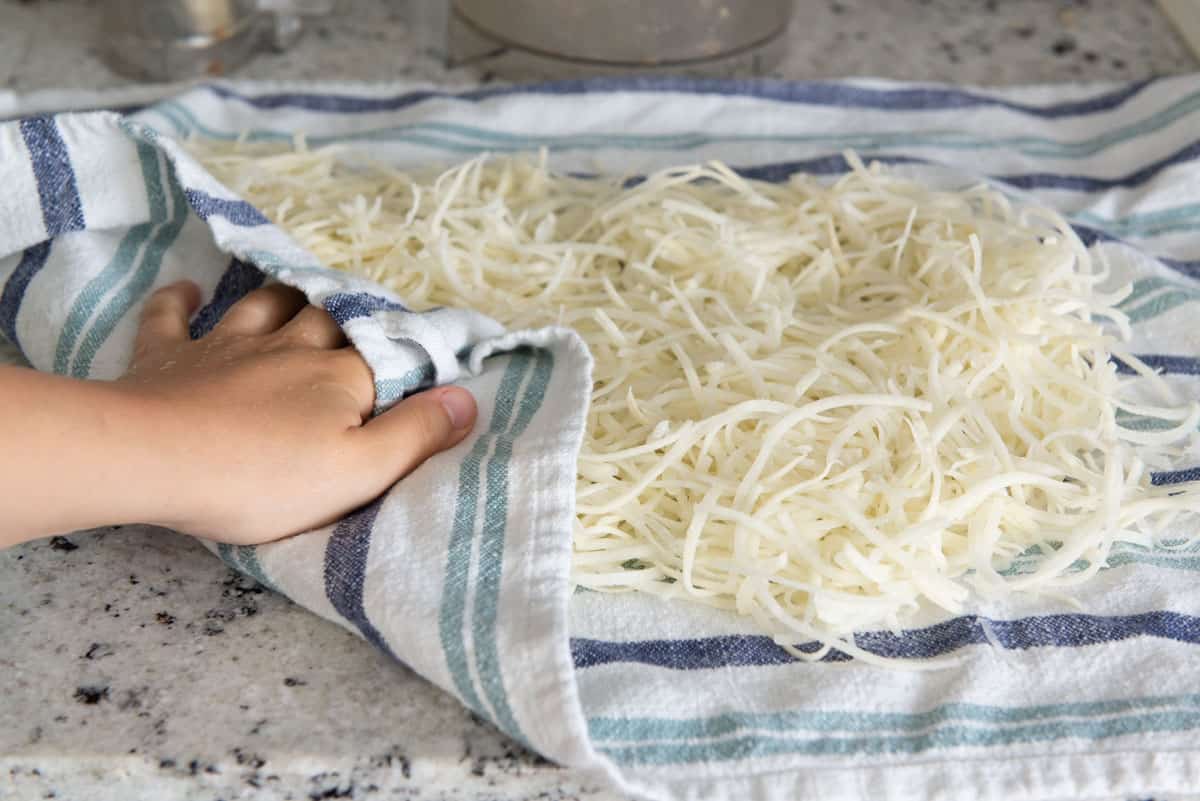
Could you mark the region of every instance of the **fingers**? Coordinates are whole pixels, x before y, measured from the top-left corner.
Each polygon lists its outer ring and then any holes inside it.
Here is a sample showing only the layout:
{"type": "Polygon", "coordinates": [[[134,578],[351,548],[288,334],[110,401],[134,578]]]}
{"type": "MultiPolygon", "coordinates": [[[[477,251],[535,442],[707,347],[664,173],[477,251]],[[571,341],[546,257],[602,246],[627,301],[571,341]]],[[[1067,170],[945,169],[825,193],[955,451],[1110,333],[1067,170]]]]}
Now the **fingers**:
{"type": "Polygon", "coordinates": [[[366,421],[374,410],[375,394],[373,373],[361,355],[354,348],[346,347],[335,350],[330,356],[334,361],[339,386],[343,388],[353,398],[362,422],[366,421]]]}
{"type": "Polygon", "coordinates": [[[277,331],[296,315],[307,303],[304,293],[282,284],[273,284],[250,293],[232,306],[228,312],[215,328],[214,334],[250,336],[267,334],[277,331]]]}
{"type": "Polygon", "coordinates": [[[475,423],[477,412],[475,400],[468,390],[456,386],[445,386],[413,395],[372,420],[354,433],[362,439],[368,458],[381,466],[386,465],[391,481],[401,479],[431,456],[457,444],[465,438],[475,423]]]}
{"type": "Polygon", "coordinates": [[[194,310],[199,306],[201,295],[199,287],[190,281],[180,281],[161,288],[148,298],[142,310],[135,346],[136,353],[145,353],[156,345],[186,341],[189,337],[189,319],[194,310]]]}
{"type": "Polygon", "coordinates": [[[314,348],[327,349],[341,348],[347,341],[342,330],[327,312],[313,305],[309,305],[304,308],[280,329],[280,334],[288,339],[314,348]]]}

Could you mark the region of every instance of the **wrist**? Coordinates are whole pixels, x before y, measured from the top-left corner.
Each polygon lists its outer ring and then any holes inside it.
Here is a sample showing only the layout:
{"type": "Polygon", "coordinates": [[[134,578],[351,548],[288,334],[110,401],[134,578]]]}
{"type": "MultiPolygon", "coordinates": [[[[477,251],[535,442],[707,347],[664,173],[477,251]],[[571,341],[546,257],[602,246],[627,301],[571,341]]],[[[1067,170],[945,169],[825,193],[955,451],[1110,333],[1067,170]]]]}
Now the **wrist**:
{"type": "Polygon", "coordinates": [[[114,382],[95,382],[99,415],[98,436],[100,443],[97,469],[107,477],[102,482],[108,499],[102,513],[113,523],[144,523],[176,528],[190,511],[184,502],[188,498],[191,481],[181,473],[181,467],[186,464],[186,423],[180,419],[179,409],[133,382],[118,381],[114,382]]]}
{"type": "Polygon", "coordinates": [[[0,475],[7,497],[0,505],[5,517],[0,524],[0,546],[42,537],[107,525],[155,520],[145,485],[152,477],[154,461],[152,434],[145,429],[150,416],[138,396],[116,383],[80,380],[39,373],[27,368],[0,368],[0,435],[14,455],[0,467],[0,475]]]}

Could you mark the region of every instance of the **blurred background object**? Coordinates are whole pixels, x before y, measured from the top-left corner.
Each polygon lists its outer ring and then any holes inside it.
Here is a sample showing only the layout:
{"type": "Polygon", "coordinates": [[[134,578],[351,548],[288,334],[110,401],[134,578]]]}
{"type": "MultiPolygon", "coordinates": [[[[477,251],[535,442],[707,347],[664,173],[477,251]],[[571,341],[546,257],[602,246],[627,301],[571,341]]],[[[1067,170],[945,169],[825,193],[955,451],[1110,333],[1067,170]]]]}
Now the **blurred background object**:
{"type": "Polygon", "coordinates": [[[1164,13],[1173,24],[1183,40],[1187,43],[1194,56],[1200,58],[1200,0],[1159,0],[1159,4],[1164,13]]]}
{"type": "MultiPolygon", "coordinates": [[[[1193,70],[1197,62],[1185,43],[1189,32],[1200,38],[1200,0],[1004,0],[493,0],[0,0],[0,87],[22,77],[54,86],[58,62],[48,50],[78,60],[78,32],[86,24],[90,50],[126,77],[162,81],[236,72],[243,77],[379,80],[418,78],[454,83],[578,77],[632,72],[800,78],[870,75],[900,79],[992,83],[1134,79],[1193,70]],[[297,40],[304,26],[311,35],[297,40]]],[[[81,79],[94,83],[105,78],[90,72],[81,79]]]]}
{"type": "MultiPolygon", "coordinates": [[[[577,77],[608,72],[679,72],[715,75],[762,75],[779,63],[786,49],[786,31],[794,0],[611,0],[601,3],[584,0],[409,0],[399,3],[401,20],[428,57],[453,65],[467,65],[479,59],[492,59],[491,70],[505,78],[577,77]]],[[[320,16],[334,12],[334,0],[107,0],[99,36],[99,50],[114,70],[137,79],[164,81],[230,74],[264,49],[282,51],[294,43],[302,31],[301,15],[320,16]]],[[[340,11],[350,15],[357,11],[352,0],[340,11]]]]}
{"type": "Polygon", "coordinates": [[[301,15],[323,15],[333,11],[335,0],[152,0],[107,0],[99,36],[99,50],[114,70],[133,78],[155,81],[179,80],[203,76],[221,76],[238,68],[265,46],[281,51],[295,42],[302,30],[301,15]]]}
{"type": "MultiPolygon", "coordinates": [[[[1169,4],[1195,8],[1193,0],[1089,0],[796,0],[789,24],[755,56],[716,47],[728,57],[711,59],[712,50],[695,63],[681,61],[640,68],[641,73],[701,72],[734,77],[752,75],[793,80],[870,76],[899,80],[995,85],[1056,82],[1133,81],[1197,70],[1197,61],[1162,9],[1169,4]]],[[[633,66],[542,55],[516,41],[506,44],[454,11],[450,0],[325,0],[304,2],[305,11],[331,9],[319,17],[280,12],[274,0],[260,0],[252,4],[258,38],[226,26],[214,40],[196,39],[202,48],[225,42],[218,59],[192,61],[192,78],[216,72],[241,79],[306,82],[320,81],[425,82],[448,88],[461,88],[514,78],[553,78],[630,72],[633,66]],[[304,35],[275,48],[275,25],[281,16],[303,24],[304,35]]],[[[131,107],[178,89],[149,81],[147,69],[115,71],[109,66],[120,37],[134,29],[127,23],[116,32],[122,0],[0,0],[0,118],[17,108],[58,109],[73,106],[82,91],[109,90],[108,106],[131,107]]],[[[771,5],[771,0],[725,0],[728,9],[771,5]]],[[[617,7],[623,0],[577,0],[576,6],[617,7]]],[[[633,40],[631,29],[618,20],[616,41],[633,40]]],[[[174,0],[132,3],[140,9],[173,5],[174,0]]],[[[157,75],[178,76],[186,70],[159,65],[157,75]]],[[[291,8],[301,0],[278,0],[291,8]]],[[[225,0],[226,7],[236,13],[238,5],[225,0]]],[[[505,7],[519,9],[521,0],[505,7]]]]}
{"type": "Polygon", "coordinates": [[[785,54],[787,41],[783,35],[793,11],[793,0],[610,0],[598,3],[585,0],[453,0],[449,31],[449,58],[456,64],[469,63],[477,57],[493,58],[492,68],[499,76],[518,78],[575,77],[616,72],[664,72],[713,75],[762,75],[778,64],[785,54]]]}

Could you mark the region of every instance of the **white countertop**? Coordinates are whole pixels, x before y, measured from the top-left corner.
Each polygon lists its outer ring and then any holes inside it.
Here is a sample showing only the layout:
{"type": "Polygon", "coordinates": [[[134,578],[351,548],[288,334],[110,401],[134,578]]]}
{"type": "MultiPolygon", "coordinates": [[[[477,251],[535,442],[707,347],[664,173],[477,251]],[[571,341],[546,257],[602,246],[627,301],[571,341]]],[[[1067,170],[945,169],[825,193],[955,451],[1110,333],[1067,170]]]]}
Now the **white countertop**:
{"type": "MultiPolygon", "coordinates": [[[[442,693],[364,642],[236,575],[191,540],[169,532],[131,526],[34,543],[0,553],[0,675],[0,797],[78,799],[303,799],[307,798],[616,801],[615,795],[520,749],[442,693]]],[[[1151,3],[1132,0],[1107,2],[843,0],[804,3],[788,36],[791,50],[775,77],[802,79],[861,75],[984,84],[1133,79],[1196,70],[1196,62],[1151,3]]],[[[259,57],[235,76],[260,79],[382,80],[414,79],[457,85],[491,80],[489,63],[449,71],[416,47],[403,17],[406,4],[372,0],[345,0],[341,16],[316,22],[293,50],[259,57]]],[[[138,87],[108,71],[93,51],[103,0],[0,0],[0,100],[47,89],[116,89],[138,87]]]]}

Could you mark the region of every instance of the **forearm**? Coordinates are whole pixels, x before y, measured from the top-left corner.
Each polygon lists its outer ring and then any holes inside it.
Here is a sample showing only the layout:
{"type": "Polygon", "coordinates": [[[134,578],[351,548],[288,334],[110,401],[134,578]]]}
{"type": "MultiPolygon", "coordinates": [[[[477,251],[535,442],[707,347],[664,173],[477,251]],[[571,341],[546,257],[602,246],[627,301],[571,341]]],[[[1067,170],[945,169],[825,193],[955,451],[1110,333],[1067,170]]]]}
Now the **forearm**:
{"type": "Polygon", "coordinates": [[[73,530],[143,520],[151,509],[141,502],[144,495],[140,482],[148,474],[150,454],[145,427],[154,425],[135,406],[130,396],[109,382],[82,381],[39,373],[26,368],[0,367],[0,439],[5,457],[0,466],[0,547],[73,530]]]}

